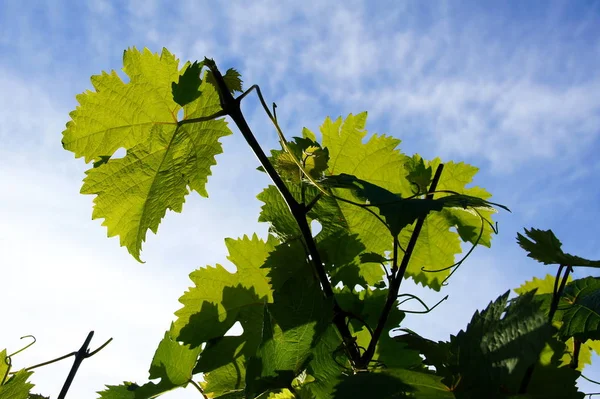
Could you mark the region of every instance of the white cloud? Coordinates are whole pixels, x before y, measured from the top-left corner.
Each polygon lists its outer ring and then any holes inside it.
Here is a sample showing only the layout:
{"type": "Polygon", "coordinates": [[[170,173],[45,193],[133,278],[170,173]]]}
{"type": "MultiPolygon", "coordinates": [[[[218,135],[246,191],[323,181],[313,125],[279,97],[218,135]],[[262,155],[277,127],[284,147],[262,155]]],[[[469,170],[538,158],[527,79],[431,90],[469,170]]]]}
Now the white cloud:
{"type": "MultiPolygon", "coordinates": [[[[391,116],[389,126],[397,126],[396,135],[422,140],[426,134],[425,144],[434,146],[436,152],[449,157],[480,156],[489,161],[494,169],[501,172],[509,172],[531,159],[546,160],[564,154],[571,156],[587,146],[598,137],[600,117],[599,76],[592,75],[580,80],[581,71],[571,65],[571,74],[579,80],[566,85],[555,85],[540,78],[547,71],[549,61],[567,58],[567,47],[534,49],[535,38],[528,38],[511,50],[497,38],[488,44],[476,39],[478,25],[453,26],[442,17],[421,34],[405,31],[380,33],[361,14],[360,8],[355,12],[339,7],[332,7],[320,16],[300,9],[298,18],[316,18],[312,28],[283,26],[274,23],[272,19],[291,20],[290,14],[282,16],[274,9],[275,18],[263,20],[260,16],[245,24],[231,29],[238,39],[233,48],[252,48],[253,60],[270,60],[269,65],[274,67],[268,78],[271,86],[287,84],[285,69],[293,70],[300,64],[300,73],[306,73],[315,84],[315,95],[331,99],[343,109],[358,112],[368,108],[373,118],[391,116]],[[299,50],[290,55],[289,46],[276,46],[282,57],[273,56],[272,40],[283,41],[282,37],[299,46],[299,50]],[[419,133],[402,129],[412,120],[419,126],[419,133]],[[472,34],[475,40],[467,41],[472,34]],[[261,37],[256,43],[251,39],[261,37]]],[[[253,70],[253,65],[245,65],[253,70]]]]}
{"type": "Polygon", "coordinates": [[[19,149],[43,148],[46,152],[52,148],[56,149],[60,148],[60,139],[56,140],[56,134],[64,129],[64,122],[69,117],[60,112],[58,107],[47,92],[6,70],[0,67],[0,83],[3,93],[11,93],[0,97],[0,140],[2,148],[19,149]]]}
{"type": "Polygon", "coordinates": [[[571,158],[594,141],[598,136],[600,121],[600,97],[597,93],[600,82],[561,89],[538,85],[529,82],[487,83],[468,82],[464,79],[440,81],[426,78],[419,87],[412,90],[402,87],[393,88],[365,94],[373,101],[376,117],[390,113],[399,126],[404,119],[417,118],[422,133],[430,135],[429,140],[446,157],[461,157],[477,155],[488,159],[495,170],[512,171],[531,159],[539,158],[545,160],[571,158]]]}
{"type": "MultiPolygon", "coordinates": [[[[116,340],[97,356],[84,362],[69,396],[92,398],[91,389],[101,389],[101,383],[117,384],[124,379],[145,380],[152,353],[178,307],[177,299],[190,284],[187,274],[196,267],[223,261],[226,255],[223,238],[267,230],[256,222],[260,202],[250,199],[269,181],[254,169],[258,163],[239,135],[228,137],[209,182],[209,200],[188,196],[183,215],[167,213],[157,236],[150,235],[144,247],[145,265],[137,265],[97,221],[90,222],[92,198],[78,195],[84,165],[60,148],[60,136],[75,94],[89,87],[88,74],[120,67],[121,51],[133,45],[150,47],[155,53],[165,46],[183,60],[212,56],[224,70],[233,65],[241,71],[246,86],[259,82],[269,103],[275,101],[287,135],[299,135],[302,125],[317,131],[325,116],[370,111],[370,124],[406,140],[402,147],[459,159],[479,156],[502,175],[535,160],[569,160],[568,165],[535,169],[536,177],[550,173],[556,183],[537,187],[518,181],[508,183],[520,207],[515,224],[546,222],[539,210],[558,204],[568,208],[571,197],[554,195],[564,177],[576,182],[594,175],[598,164],[585,171],[578,153],[596,147],[600,121],[600,77],[594,67],[600,59],[599,43],[576,44],[577,35],[588,35],[595,22],[591,16],[576,27],[547,22],[536,33],[496,17],[473,15],[457,18],[453,3],[423,9],[418,3],[394,4],[381,13],[382,3],[324,2],[313,4],[270,1],[202,4],[189,0],[173,5],[163,2],[94,2],[79,15],[72,15],[66,1],[42,17],[13,2],[4,3],[0,12],[0,43],[11,55],[0,62],[0,91],[11,94],[0,98],[0,263],[7,283],[2,295],[12,327],[0,331],[0,343],[17,348],[20,334],[34,333],[40,342],[14,361],[26,366],[77,349],[90,329],[96,330],[93,348],[112,335],[116,340]],[[65,30],[69,20],[84,34],[65,30]],[[27,75],[32,68],[40,74],[27,75]]],[[[469,260],[450,282],[451,299],[434,316],[413,319],[423,334],[441,339],[465,326],[473,311],[521,280],[520,262],[497,255],[505,248],[495,248],[469,260]]],[[[254,98],[243,104],[249,120],[261,142],[276,147],[276,135],[254,98]]],[[[70,367],[69,362],[39,370],[34,377],[40,391],[55,395],[70,367]]],[[[441,297],[424,293],[429,305],[441,297]]],[[[165,397],[187,397],[186,393],[176,392],[165,397]]]]}

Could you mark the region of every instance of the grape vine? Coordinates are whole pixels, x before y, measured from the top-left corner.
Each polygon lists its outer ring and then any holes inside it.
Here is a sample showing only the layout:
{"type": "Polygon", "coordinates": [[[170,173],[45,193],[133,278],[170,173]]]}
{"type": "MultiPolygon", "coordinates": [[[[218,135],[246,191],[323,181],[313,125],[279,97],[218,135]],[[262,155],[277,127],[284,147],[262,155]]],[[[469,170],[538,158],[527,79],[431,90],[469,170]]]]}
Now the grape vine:
{"type": "Polygon", "coordinates": [[[155,398],[165,392],[192,384],[203,398],[415,398],[583,398],[575,383],[592,352],[600,350],[600,281],[592,277],[570,281],[570,274],[574,266],[599,267],[600,262],[565,254],[553,232],[530,229],[517,240],[533,259],[560,266],[555,277],[531,280],[517,289],[512,300],[507,291],[474,316],[468,326],[446,341],[435,342],[400,326],[407,312],[398,307],[408,300],[418,300],[428,312],[434,309],[413,294],[400,291],[406,278],[438,292],[477,245],[490,246],[492,235],[498,231],[491,216],[505,206],[489,201],[491,194],[479,187],[468,187],[478,169],[470,165],[406,155],[398,150],[399,140],[391,136],[372,134],[366,139],[366,112],[322,122],[319,136],[304,127],[301,136],[287,139],[278,122],[275,103],[270,109],[257,84],[244,91],[240,74],[232,68],[222,75],[212,59],[182,65],[166,48],[160,55],[132,48],[124,52],[124,71],[131,81],[124,83],[114,71],[91,77],[95,91],[81,93],[62,138],[64,148],[94,165],[86,173],[81,193],[95,195],[93,217],[103,219],[109,236],[119,236],[120,242],[138,262],[148,229],[155,233],[167,210],[181,212],[185,196],[192,191],[207,197],[206,184],[222,148],[219,139],[232,133],[223,117],[230,117],[272,182],[257,197],[263,203],[258,221],[269,223],[269,235],[264,239],[254,235],[225,241],[235,273],[219,265],[200,268],[189,274],[193,284],[180,298],[182,308],[159,344],[149,370],[149,382],[108,385],[99,397],[105,399],[155,398]],[[255,93],[272,123],[282,147],[266,154],[259,145],[240,108],[243,98],[255,93]],[[240,336],[225,335],[237,321],[243,330],[240,336]],[[461,241],[473,246],[461,260],[455,259],[461,252],[461,241]],[[128,151],[122,159],[111,158],[121,146],[128,151]],[[318,221],[322,229],[314,235],[311,222],[318,221]]]}

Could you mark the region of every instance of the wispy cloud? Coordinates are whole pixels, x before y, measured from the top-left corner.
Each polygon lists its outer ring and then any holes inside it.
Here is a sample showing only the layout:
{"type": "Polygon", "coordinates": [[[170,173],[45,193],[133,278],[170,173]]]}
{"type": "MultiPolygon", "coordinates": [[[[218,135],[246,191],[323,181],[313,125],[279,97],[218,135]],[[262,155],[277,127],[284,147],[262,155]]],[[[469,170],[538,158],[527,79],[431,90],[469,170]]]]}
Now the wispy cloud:
{"type": "MultiPolygon", "coordinates": [[[[73,397],[93,397],[90,390],[125,379],[144,378],[153,350],[179,305],[176,300],[190,283],[186,276],[193,268],[224,261],[224,237],[267,231],[255,221],[261,204],[253,198],[268,182],[265,175],[255,171],[256,161],[239,136],[227,137],[209,183],[209,200],[190,195],[184,207],[185,216],[168,213],[157,236],[150,235],[143,253],[146,265],[137,265],[97,221],[90,222],[92,198],[78,195],[85,165],[60,148],[60,133],[76,103],[73,95],[91,88],[89,76],[102,70],[121,69],[122,50],[133,45],[159,51],[164,45],[183,60],[213,57],[222,68],[237,67],[247,84],[260,83],[268,102],[277,101],[280,121],[289,136],[299,135],[302,125],[317,131],[324,118],[369,110],[368,130],[399,136],[405,152],[468,161],[482,167],[483,178],[477,180],[515,210],[514,215],[501,215],[501,233],[490,250],[482,250],[456,274],[446,291],[451,295],[444,314],[461,314],[451,320],[438,316],[409,319],[426,334],[441,339],[465,325],[473,310],[532,275],[543,275],[548,270],[534,268],[514,244],[514,232],[530,225],[559,230],[570,250],[594,251],[595,227],[588,222],[600,215],[596,200],[600,194],[593,184],[600,164],[596,158],[600,128],[600,9],[598,4],[540,3],[535,7],[470,4],[381,1],[318,2],[314,4],[283,1],[204,3],[188,0],[173,4],[163,1],[102,1],[78,4],[68,1],[21,3],[10,1],[0,4],[0,118],[0,266],[7,285],[1,296],[16,327],[0,331],[0,342],[18,346],[17,335],[35,333],[41,342],[17,360],[27,365],[75,349],[90,329],[97,329],[95,344],[112,335],[116,341],[86,364],[73,389],[73,397]]],[[[276,146],[276,136],[253,96],[243,106],[259,139],[267,147],[276,146]]],[[[55,393],[68,366],[40,370],[36,375],[40,390],[55,393]]],[[[440,299],[439,294],[424,294],[430,304],[440,299]]],[[[166,397],[186,397],[183,392],[166,397]]]]}

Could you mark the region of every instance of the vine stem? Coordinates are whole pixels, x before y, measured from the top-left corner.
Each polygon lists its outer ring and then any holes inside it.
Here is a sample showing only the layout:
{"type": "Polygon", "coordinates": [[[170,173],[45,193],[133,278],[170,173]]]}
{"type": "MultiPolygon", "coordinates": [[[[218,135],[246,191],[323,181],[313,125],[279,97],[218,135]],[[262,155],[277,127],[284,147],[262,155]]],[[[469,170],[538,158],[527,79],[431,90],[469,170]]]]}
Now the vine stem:
{"type": "MultiPolygon", "coordinates": [[[[97,353],[112,341],[112,338],[106,342],[97,349],[91,352],[90,352],[88,348],[94,334],[94,331],[90,331],[79,351],[73,353],[62,357],[58,359],[62,359],[69,356],[75,354],[75,359],[73,365],[57,398],[58,399],[64,399],[78,370],[78,369],[81,364],[85,359],[90,357],[97,353]]],[[[46,365],[57,360],[45,363],[46,365]]]]}
{"type": "Polygon", "coordinates": [[[190,378],[189,383],[192,385],[198,390],[204,399],[208,399],[208,398],[205,393],[201,386],[197,383],[191,379],[190,378]]]}
{"type": "Polygon", "coordinates": [[[218,87],[218,91],[222,108],[225,114],[230,116],[240,131],[258,159],[261,165],[269,176],[282,196],[299,227],[316,271],[325,297],[333,301],[333,321],[342,337],[348,356],[353,365],[360,361],[360,352],[345,321],[345,314],[336,300],[333,290],[311,232],[306,217],[306,210],[304,204],[297,202],[269,160],[257,141],[242,113],[240,105],[241,101],[248,92],[235,99],[227,87],[222,75],[213,60],[205,60],[205,64],[212,72],[218,87]]]}
{"type": "MultiPolygon", "coordinates": [[[[398,268],[398,248],[399,244],[397,235],[394,237],[393,254],[392,277],[386,302],[382,310],[371,340],[367,349],[362,356],[359,364],[361,368],[366,368],[371,361],[374,355],[377,343],[383,332],[390,312],[396,302],[402,281],[418,239],[421,230],[426,217],[425,215],[417,220],[416,224],[402,259],[400,266],[398,268]]],[[[443,164],[440,164],[437,168],[426,197],[428,199],[432,199],[443,170],[443,164]]]]}
{"type": "MultiPolygon", "coordinates": [[[[77,355],[78,352],[72,352],[54,359],[27,367],[23,370],[29,371],[41,367],[69,358],[69,357],[77,355]]],[[[105,347],[111,342],[113,338],[109,338],[105,343],[85,357],[90,357],[94,355],[105,347]]],[[[15,374],[18,372],[10,372],[10,374],[15,374]]]]}
{"type": "Polygon", "coordinates": [[[572,266],[560,265],[555,279],[555,283],[553,296],[551,306],[549,312],[549,322],[551,323],[558,307],[559,302],[562,295],[567,282],[569,276],[572,271],[572,266]],[[563,275],[562,279],[560,279],[560,275],[563,268],[566,268],[563,275]],[[557,287],[559,280],[560,280],[560,285],[557,289],[557,287]]]}

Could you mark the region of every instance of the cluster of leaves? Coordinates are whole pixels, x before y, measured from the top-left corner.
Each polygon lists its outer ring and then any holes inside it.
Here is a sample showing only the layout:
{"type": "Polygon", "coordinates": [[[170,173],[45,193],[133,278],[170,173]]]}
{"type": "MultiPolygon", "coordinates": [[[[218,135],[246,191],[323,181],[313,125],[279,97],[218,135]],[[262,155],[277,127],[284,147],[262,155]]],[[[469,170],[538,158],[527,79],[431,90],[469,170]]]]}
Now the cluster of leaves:
{"type": "MultiPolygon", "coordinates": [[[[588,277],[571,281],[568,275],[554,277],[549,274],[543,279],[534,278],[513,291],[520,296],[508,301],[509,291],[502,295],[481,312],[475,314],[465,331],[461,331],[448,342],[434,342],[408,330],[406,334],[395,337],[397,341],[405,343],[425,356],[425,364],[436,368],[436,374],[444,377],[443,382],[452,388],[456,398],[488,397],[493,398],[583,398],[584,394],[577,391],[575,382],[586,364],[591,364],[592,352],[600,353],[600,278],[588,277]]],[[[518,242],[528,252],[528,256],[545,264],[565,265],[566,259],[570,266],[586,266],[599,267],[600,263],[564,253],[561,249],[561,244],[551,230],[544,231],[532,229],[525,231],[526,237],[518,233],[518,242]]]]}
{"type": "MultiPolygon", "coordinates": [[[[414,398],[581,398],[574,385],[582,365],[571,366],[566,357],[577,357],[569,343],[571,338],[585,344],[578,359],[587,362],[599,328],[596,279],[577,280],[568,284],[560,301],[570,304],[552,314],[552,298],[561,293],[542,289],[547,286],[535,280],[517,290],[518,298],[509,301],[507,292],[475,315],[467,327],[447,342],[433,342],[412,332],[391,338],[390,331],[399,327],[406,314],[398,309],[397,292],[404,277],[437,291],[461,262],[454,263],[463,242],[490,247],[494,226],[490,218],[499,205],[488,202],[491,194],[479,187],[467,187],[478,170],[470,165],[405,155],[398,150],[399,139],[375,134],[366,139],[366,113],[325,121],[320,128],[320,141],[308,128],[288,142],[282,135],[275,118],[269,113],[280,135],[282,149],[272,151],[268,159],[255,147],[238,105],[247,92],[234,100],[232,94],[243,91],[239,74],[231,69],[222,77],[211,60],[178,66],[178,60],[165,49],[161,55],[133,48],[124,53],[124,70],[131,80],[126,84],[113,72],[91,77],[95,90],[81,94],[63,136],[63,147],[95,165],[87,171],[81,193],[95,195],[93,218],[102,218],[110,236],[116,235],[137,261],[148,230],[155,232],[167,209],[179,212],[189,190],[207,196],[205,186],[216,156],[222,151],[219,139],[231,133],[221,116],[230,115],[261,160],[261,167],[275,182],[257,196],[263,204],[258,221],[270,223],[266,240],[256,236],[225,240],[235,273],[219,265],[200,268],[189,275],[194,284],[179,300],[184,306],[175,313],[176,320],[160,342],[150,368],[150,382],[140,385],[128,381],[100,392],[103,399],[149,398],[192,383],[206,398],[345,398],[349,397],[414,398]],[[237,337],[226,334],[239,321],[243,330],[237,337]],[[322,226],[317,235],[305,229],[315,220],[322,226]],[[122,159],[110,159],[121,146],[128,152],[122,159]]],[[[531,242],[531,257],[547,260],[549,244],[531,242]]]]}

